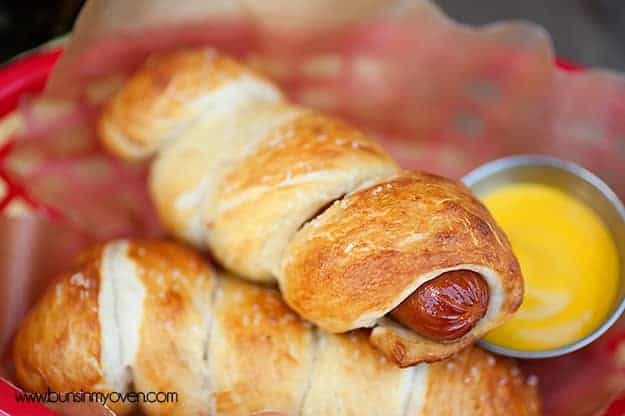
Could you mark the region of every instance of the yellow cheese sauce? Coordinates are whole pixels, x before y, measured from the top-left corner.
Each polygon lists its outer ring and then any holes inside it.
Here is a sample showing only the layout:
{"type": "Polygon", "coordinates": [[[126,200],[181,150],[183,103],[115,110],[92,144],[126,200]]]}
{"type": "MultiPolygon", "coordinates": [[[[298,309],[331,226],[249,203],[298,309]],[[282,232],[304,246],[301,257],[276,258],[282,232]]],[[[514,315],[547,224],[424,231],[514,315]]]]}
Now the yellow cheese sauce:
{"type": "Polygon", "coordinates": [[[524,183],[501,186],[485,196],[483,201],[510,239],[514,251],[520,263],[525,280],[525,295],[519,311],[503,326],[489,333],[486,338],[491,343],[505,347],[528,351],[552,349],[572,343],[589,334],[602,323],[611,309],[616,296],[619,270],[617,249],[608,229],[596,212],[565,192],[545,185],[524,183]]]}

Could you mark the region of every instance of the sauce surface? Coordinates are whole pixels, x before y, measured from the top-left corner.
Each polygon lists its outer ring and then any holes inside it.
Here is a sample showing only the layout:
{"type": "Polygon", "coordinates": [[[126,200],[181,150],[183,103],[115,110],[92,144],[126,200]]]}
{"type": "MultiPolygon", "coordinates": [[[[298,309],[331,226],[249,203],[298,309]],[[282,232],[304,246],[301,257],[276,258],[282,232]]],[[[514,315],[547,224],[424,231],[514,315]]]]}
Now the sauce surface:
{"type": "Polygon", "coordinates": [[[613,306],[618,288],[618,252],[608,229],[596,212],[565,192],[545,185],[524,183],[501,186],[485,196],[483,201],[508,236],[518,259],[525,279],[525,295],[519,311],[504,325],[488,334],[486,338],[489,342],[505,347],[528,351],[551,349],[563,346],[579,340],[601,325],[613,306]]]}

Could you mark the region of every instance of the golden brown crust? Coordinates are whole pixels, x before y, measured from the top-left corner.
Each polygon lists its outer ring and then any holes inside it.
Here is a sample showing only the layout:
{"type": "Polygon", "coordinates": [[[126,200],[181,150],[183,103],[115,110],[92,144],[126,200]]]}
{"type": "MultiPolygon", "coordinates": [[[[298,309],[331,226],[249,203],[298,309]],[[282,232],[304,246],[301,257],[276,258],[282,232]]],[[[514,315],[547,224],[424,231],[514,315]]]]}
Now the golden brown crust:
{"type": "Polygon", "coordinates": [[[129,80],[121,91],[108,102],[102,113],[98,129],[103,142],[113,153],[128,159],[144,158],[154,153],[166,140],[179,133],[182,126],[186,127],[211,106],[210,95],[229,83],[247,76],[253,79],[269,91],[273,90],[273,97],[278,101],[280,93],[250,69],[210,49],[197,49],[176,52],[163,55],[154,55],[148,59],[142,69],[129,80]]]}
{"type": "Polygon", "coordinates": [[[20,326],[15,340],[14,359],[18,381],[33,391],[43,391],[49,386],[64,391],[86,382],[91,385],[96,385],[102,381],[100,369],[97,364],[100,356],[99,331],[97,304],[100,277],[97,256],[92,253],[84,257],[92,257],[97,260],[91,263],[86,259],[80,262],[76,270],[64,274],[45,294],[35,307],[28,314],[20,326]],[[68,363],[73,363],[71,372],[64,371],[68,363]],[[73,279],[77,284],[71,283],[73,276],[83,276],[73,279]],[[51,346],[51,349],[39,348],[42,346],[51,346]],[[77,339],[82,342],[76,344],[77,339]]]}
{"type": "Polygon", "coordinates": [[[383,164],[389,166],[391,172],[396,171],[396,165],[385,151],[375,142],[348,124],[337,119],[310,111],[305,111],[285,125],[281,126],[262,142],[255,151],[240,161],[238,166],[231,170],[230,174],[224,178],[222,196],[227,199],[231,194],[258,187],[267,187],[278,186],[302,176],[317,172],[341,172],[345,169],[352,167],[351,163],[383,164]]]}
{"type": "MultiPolygon", "coordinates": [[[[82,388],[86,391],[111,392],[115,389],[104,377],[101,360],[100,327],[98,313],[98,298],[100,287],[100,260],[103,248],[99,246],[83,254],[72,271],[63,274],[45,293],[20,324],[13,346],[13,359],[18,384],[27,390],[37,392],[44,392],[49,389],[56,392],[80,392],[82,388]]],[[[112,405],[112,410],[121,415],[130,413],[136,407],[132,405],[112,405]]]]}
{"type": "Polygon", "coordinates": [[[315,363],[308,392],[301,412],[302,416],[332,415],[340,414],[351,415],[402,415],[412,393],[414,378],[413,369],[404,370],[396,367],[368,343],[368,335],[366,330],[359,330],[346,334],[336,335],[319,331],[315,363]]]}
{"type": "Polygon", "coordinates": [[[216,297],[209,354],[213,392],[212,397],[216,413],[227,415],[245,415],[264,410],[272,410],[292,414],[300,406],[306,390],[313,362],[313,336],[310,326],[287,308],[277,291],[256,286],[232,278],[220,279],[220,287],[216,297]]]}
{"type": "Polygon", "coordinates": [[[127,255],[137,266],[137,270],[146,292],[139,337],[139,344],[133,369],[134,387],[137,391],[174,392],[178,395],[178,402],[150,404],[142,404],[144,411],[151,415],[175,415],[204,414],[209,398],[209,372],[205,355],[208,338],[210,315],[210,303],[215,279],[213,270],[194,252],[180,245],[157,241],[141,241],[128,243],[127,255]]]}
{"type": "Polygon", "coordinates": [[[161,152],[152,164],[150,179],[150,191],[161,219],[168,229],[178,237],[200,247],[205,246],[210,230],[205,224],[213,218],[218,207],[217,192],[221,182],[221,177],[227,173],[230,166],[244,156],[254,144],[262,140],[271,131],[297,115],[301,110],[282,103],[276,103],[240,111],[237,117],[211,117],[203,118],[169,145],[166,152],[161,152]],[[184,166],[184,174],[171,174],[180,170],[180,166],[184,166]]]}
{"type": "Polygon", "coordinates": [[[222,180],[215,198],[216,214],[208,224],[210,247],[227,268],[247,277],[255,277],[262,274],[269,280],[276,275],[286,246],[298,229],[322,207],[367,181],[388,176],[398,171],[398,167],[378,145],[352,127],[338,120],[311,112],[305,111],[271,131],[258,145],[244,157],[234,163],[222,180]]]}
{"type": "Polygon", "coordinates": [[[503,415],[535,416],[541,414],[540,405],[534,378],[526,378],[512,360],[495,356],[477,348],[472,347],[464,350],[449,360],[435,363],[429,366],[429,376],[432,380],[428,385],[422,416],[441,416],[474,415],[488,416],[503,415]]]}
{"type": "MultiPolygon", "coordinates": [[[[373,326],[376,321],[394,308],[419,286],[442,272],[455,268],[468,269],[468,265],[494,272],[502,290],[491,290],[491,309],[498,293],[502,296],[501,305],[464,337],[453,341],[460,349],[501,323],[521,305],[523,285],[520,268],[507,239],[482,204],[461,184],[429,174],[405,172],[401,175],[349,195],[302,229],[288,246],[280,278],[281,288],[286,300],[297,312],[331,332],[342,332],[363,326],[373,326]]],[[[421,357],[417,350],[404,354],[401,365],[408,365],[435,358],[435,354],[421,357]]],[[[379,341],[379,335],[371,340],[392,359],[398,358],[387,343],[379,341]]],[[[401,347],[409,351],[413,343],[406,339],[401,347]]]]}
{"type": "MultiPolygon", "coordinates": [[[[140,327],[138,350],[127,364],[132,368],[135,390],[146,392],[177,392],[180,401],[155,405],[142,402],[141,407],[151,415],[184,415],[200,411],[205,408],[209,395],[202,382],[207,378],[208,370],[201,365],[208,334],[205,319],[210,316],[209,305],[201,305],[202,301],[211,298],[213,272],[195,252],[173,243],[146,240],[131,242],[119,241],[96,247],[81,256],[74,271],[63,275],[59,283],[50,288],[22,323],[14,344],[14,358],[18,383],[30,391],[96,391],[125,393],[125,386],[113,385],[115,381],[106,379],[102,314],[117,315],[121,343],[127,345],[131,334],[124,333],[123,321],[138,319],[140,327]],[[102,281],[119,277],[123,288],[115,293],[115,311],[101,308],[102,281]],[[103,264],[110,260],[129,265],[136,275],[125,274],[129,269],[111,269],[103,264]],[[145,297],[136,310],[123,304],[138,300],[137,291],[145,291],[145,297]],[[140,287],[132,286],[135,279],[141,283],[140,287]],[[121,276],[110,276],[112,272],[121,276]]],[[[109,406],[118,414],[128,414],[136,408],[137,404],[108,402],[109,406]]],[[[109,333],[109,339],[119,339],[109,333]]]]}
{"type": "Polygon", "coordinates": [[[375,326],[371,332],[369,341],[400,367],[408,367],[422,362],[430,363],[442,360],[452,356],[459,351],[469,346],[475,342],[477,338],[470,333],[450,343],[443,343],[423,337],[392,321],[384,319],[375,326]]]}

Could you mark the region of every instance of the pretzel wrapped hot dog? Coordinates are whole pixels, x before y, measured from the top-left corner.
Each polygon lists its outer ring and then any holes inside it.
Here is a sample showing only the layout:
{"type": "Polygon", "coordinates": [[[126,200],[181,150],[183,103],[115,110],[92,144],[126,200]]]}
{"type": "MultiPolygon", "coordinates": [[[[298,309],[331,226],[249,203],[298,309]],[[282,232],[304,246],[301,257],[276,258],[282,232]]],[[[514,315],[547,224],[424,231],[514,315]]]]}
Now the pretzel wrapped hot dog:
{"type": "Polygon", "coordinates": [[[99,122],[102,140],[114,153],[131,160],[156,155],[151,172],[151,193],[164,223],[177,236],[199,247],[208,247],[225,267],[248,279],[267,282],[277,281],[286,302],[300,315],[330,332],[337,333],[372,327],[371,342],[402,367],[445,358],[462,349],[505,321],[519,306],[522,296],[522,275],[507,239],[483,205],[460,183],[425,173],[402,171],[380,146],[346,123],[289,104],[272,84],[243,66],[210,50],[189,50],[151,58],[108,103],[99,122]]]}
{"type": "Polygon", "coordinates": [[[197,254],[177,244],[154,241],[117,241],[95,248],[83,256],[75,268],[62,276],[45,294],[22,322],[14,344],[14,361],[19,384],[29,390],[127,392],[175,392],[177,400],[160,403],[108,403],[120,415],[130,414],[140,408],[147,416],[160,415],[248,415],[264,411],[274,411],[284,415],[382,415],[387,416],[538,415],[539,411],[535,388],[526,382],[514,363],[471,347],[448,361],[400,369],[371,346],[363,329],[343,335],[333,335],[313,327],[287,308],[277,291],[229,277],[219,278],[197,254]]]}

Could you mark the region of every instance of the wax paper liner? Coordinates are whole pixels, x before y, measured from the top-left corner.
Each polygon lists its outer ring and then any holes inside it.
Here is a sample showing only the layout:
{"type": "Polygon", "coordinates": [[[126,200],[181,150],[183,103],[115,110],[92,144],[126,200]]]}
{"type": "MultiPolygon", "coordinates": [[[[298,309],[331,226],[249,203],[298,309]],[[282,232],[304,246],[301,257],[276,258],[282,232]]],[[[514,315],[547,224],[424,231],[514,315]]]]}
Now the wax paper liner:
{"type": "MultiPolygon", "coordinates": [[[[516,153],[542,153],[576,161],[604,178],[622,198],[625,194],[625,79],[622,74],[592,69],[578,71],[575,65],[564,64],[556,70],[551,42],[542,28],[525,22],[504,22],[477,28],[453,22],[429,2],[368,0],[339,2],[324,0],[293,2],[285,0],[253,1],[204,1],[140,0],[132,1],[89,1],[78,22],[74,36],[53,73],[44,97],[21,99],[18,138],[10,147],[2,175],[21,187],[25,201],[83,237],[78,243],[124,235],[162,235],[145,192],[145,166],[125,166],[102,153],[95,142],[93,124],[101,104],[149,53],[186,47],[211,46],[237,56],[275,79],[293,100],[341,116],[375,136],[406,168],[425,169],[457,178],[485,161],[516,153]]],[[[546,415],[591,415],[610,407],[611,414],[623,414],[623,401],[617,397],[625,387],[624,325],[620,323],[600,340],[582,351],[559,359],[525,363],[529,382],[539,381],[546,415]]]]}

